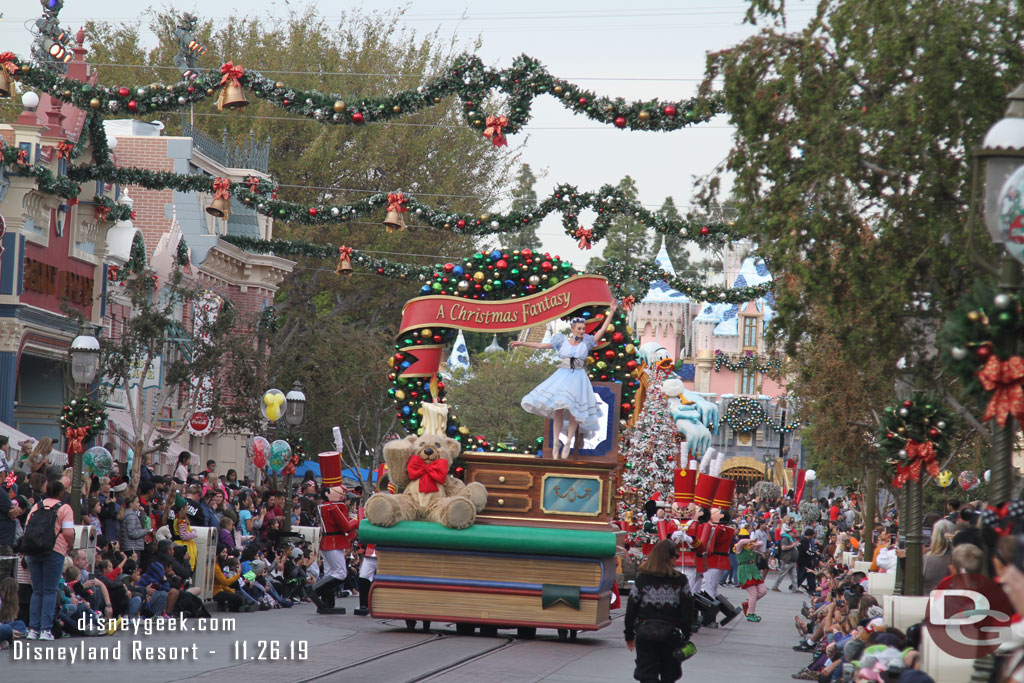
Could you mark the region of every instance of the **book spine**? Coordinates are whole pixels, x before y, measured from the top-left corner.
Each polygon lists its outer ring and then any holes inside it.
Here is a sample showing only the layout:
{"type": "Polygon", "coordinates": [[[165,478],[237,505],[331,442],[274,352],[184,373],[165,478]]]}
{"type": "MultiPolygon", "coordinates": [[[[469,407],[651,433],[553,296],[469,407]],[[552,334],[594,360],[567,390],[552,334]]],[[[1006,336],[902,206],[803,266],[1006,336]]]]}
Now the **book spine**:
{"type": "MultiPolygon", "coordinates": [[[[516,582],[488,581],[480,580],[389,575],[377,574],[375,580],[390,583],[419,587],[466,588],[485,590],[496,589],[516,591],[524,594],[541,593],[544,584],[516,582]]],[[[584,587],[579,587],[581,595],[590,595],[597,596],[611,590],[600,587],[584,587]]]]}

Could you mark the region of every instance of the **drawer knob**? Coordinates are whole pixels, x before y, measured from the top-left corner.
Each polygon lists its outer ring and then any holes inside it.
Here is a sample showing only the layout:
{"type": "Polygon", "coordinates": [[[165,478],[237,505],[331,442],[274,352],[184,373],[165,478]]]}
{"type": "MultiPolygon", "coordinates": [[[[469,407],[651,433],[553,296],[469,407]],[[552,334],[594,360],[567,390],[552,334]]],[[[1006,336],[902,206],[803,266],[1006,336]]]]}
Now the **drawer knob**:
{"type": "Polygon", "coordinates": [[[505,483],[506,481],[506,477],[503,475],[498,478],[499,483],[505,483]]]}
{"type": "Polygon", "coordinates": [[[497,503],[499,506],[503,506],[505,501],[504,500],[499,498],[497,501],[497,503]]]}

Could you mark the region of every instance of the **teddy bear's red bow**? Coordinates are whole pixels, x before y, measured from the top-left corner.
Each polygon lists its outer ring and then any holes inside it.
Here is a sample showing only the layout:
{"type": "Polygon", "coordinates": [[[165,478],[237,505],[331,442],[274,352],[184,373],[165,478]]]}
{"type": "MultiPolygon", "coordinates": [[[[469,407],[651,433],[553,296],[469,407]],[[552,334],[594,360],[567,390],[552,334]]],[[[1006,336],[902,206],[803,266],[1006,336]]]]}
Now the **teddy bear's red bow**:
{"type": "Polygon", "coordinates": [[[438,484],[443,483],[447,477],[449,465],[448,460],[442,458],[429,463],[418,455],[413,455],[410,459],[407,466],[407,473],[411,480],[420,480],[419,489],[421,493],[438,492],[438,484]]]}

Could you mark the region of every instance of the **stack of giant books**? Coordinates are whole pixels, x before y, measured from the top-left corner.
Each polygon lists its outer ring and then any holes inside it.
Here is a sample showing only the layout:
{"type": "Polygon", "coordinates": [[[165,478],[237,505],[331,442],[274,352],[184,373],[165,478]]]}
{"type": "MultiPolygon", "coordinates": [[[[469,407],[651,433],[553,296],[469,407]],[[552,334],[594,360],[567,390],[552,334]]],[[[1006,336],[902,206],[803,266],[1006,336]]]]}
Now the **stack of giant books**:
{"type": "Polygon", "coordinates": [[[370,595],[371,614],[376,617],[503,626],[521,626],[594,631],[609,624],[609,607],[615,575],[615,534],[607,532],[478,524],[463,530],[453,530],[434,523],[406,521],[389,528],[377,527],[364,520],[359,531],[361,543],[377,545],[378,570],[370,595]]]}

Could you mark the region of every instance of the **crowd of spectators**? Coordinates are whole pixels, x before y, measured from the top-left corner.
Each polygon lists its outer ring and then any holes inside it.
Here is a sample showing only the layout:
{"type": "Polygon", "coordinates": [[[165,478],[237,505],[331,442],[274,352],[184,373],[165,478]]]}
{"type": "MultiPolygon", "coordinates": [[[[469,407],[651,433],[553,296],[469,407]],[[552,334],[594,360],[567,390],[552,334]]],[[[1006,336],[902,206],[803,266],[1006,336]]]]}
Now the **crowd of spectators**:
{"type": "MultiPolygon", "coordinates": [[[[130,487],[130,475],[117,463],[107,476],[84,479],[81,501],[70,500],[71,469],[59,470],[48,464],[44,454],[53,444],[22,450],[28,454],[20,463],[9,460],[5,440],[0,440],[0,648],[9,646],[14,638],[49,639],[79,635],[97,636],[112,632],[113,617],[209,616],[196,583],[197,526],[217,529],[213,599],[222,611],[247,612],[291,607],[298,602],[316,601],[311,589],[321,576],[319,552],[300,536],[285,532],[286,495],[281,491],[239,479],[234,469],[219,475],[212,459],[198,473],[190,453],[182,453],[172,476],[155,476],[147,458],[142,461],[137,488],[130,487]],[[31,518],[40,513],[57,531],[50,550],[36,555],[23,552],[26,533],[35,538],[31,518]],[[75,548],[73,513],[77,504],[82,525],[91,525],[96,531],[95,553],[75,548]]],[[[312,478],[302,481],[293,494],[290,525],[319,526],[318,507],[323,498],[321,488],[312,478]]],[[[356,592],[357,570],[339,592],[342,596],[356,592]]],[[[356,543],[349,563],[358,568],[360,550],[356,543]]]]}

